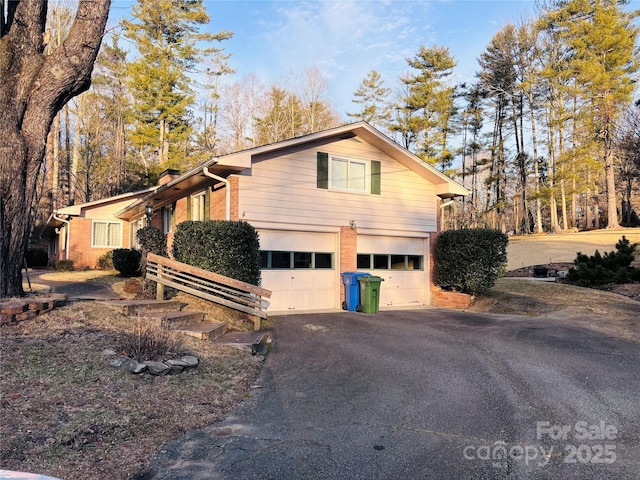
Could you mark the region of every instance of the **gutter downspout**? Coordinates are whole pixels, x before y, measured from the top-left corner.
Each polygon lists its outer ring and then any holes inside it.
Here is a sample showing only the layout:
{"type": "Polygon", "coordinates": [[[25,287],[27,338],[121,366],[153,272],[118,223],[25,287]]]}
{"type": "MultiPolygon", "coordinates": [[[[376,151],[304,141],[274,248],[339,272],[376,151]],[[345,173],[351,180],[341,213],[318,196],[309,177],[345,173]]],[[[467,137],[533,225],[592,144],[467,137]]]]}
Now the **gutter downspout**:
{"type": "Polygon", "coordinates": [[[226,220],[228,221],[230,220],[231,204],[230,206],[231,198],[231,188],[229,180],[212,173],[208,169],[208,167],[204,167],[202,171],[205,176],[209,177],[222,182],[225,184],[226,207],[225,212],[226,220]]]}
{"type": "Polygon", "coordinates": [[[66,223],[66,228],[65,253],[65,260],[69,260],[69,249],[70,221],[57,217],[55,213],[51,217],[56,220],[61,222],[66,223]]]}

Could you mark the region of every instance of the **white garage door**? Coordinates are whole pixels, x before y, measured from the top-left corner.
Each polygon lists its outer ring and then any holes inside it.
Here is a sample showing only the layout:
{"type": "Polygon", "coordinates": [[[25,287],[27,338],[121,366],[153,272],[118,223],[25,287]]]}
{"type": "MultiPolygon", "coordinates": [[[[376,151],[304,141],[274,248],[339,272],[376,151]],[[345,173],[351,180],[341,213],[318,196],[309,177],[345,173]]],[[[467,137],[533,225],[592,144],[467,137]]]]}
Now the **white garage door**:
{"type": "Polygon", "coordinates": [[[422,305],[427,303],[428,287],[428,273],[427,269],[428,251],[428,238],[415,238],[359,235],[357,243],[358,261],[358,270],[368,272],[384,279],[380,288],[380,306],[399,306],[422,305]]]}
{"type": "Polygon", "coordinates": [[[268,312],[287,311],[299,311],[338,308],[339,299],[336,246],[336,234],[329,233],[285,232],[260,230],[260,237],[262,286],[272,291],[268,312]]]}

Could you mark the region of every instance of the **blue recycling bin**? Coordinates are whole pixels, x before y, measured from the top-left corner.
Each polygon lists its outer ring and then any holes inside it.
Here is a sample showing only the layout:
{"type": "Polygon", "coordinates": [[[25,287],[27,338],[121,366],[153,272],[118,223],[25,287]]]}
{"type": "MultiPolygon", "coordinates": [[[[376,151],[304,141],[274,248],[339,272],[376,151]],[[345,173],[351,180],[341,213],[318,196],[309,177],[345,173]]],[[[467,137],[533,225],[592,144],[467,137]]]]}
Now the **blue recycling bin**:
{"type": "Polygon", "coordinates": [[[360,303],[360,286],[358,281],[358,277],[370,276],[370,273],[358,272],[342,272],[342,280],[345,287],[345,301],[341,303],[343,310],[356,311],[356,309],[360,303]]]}

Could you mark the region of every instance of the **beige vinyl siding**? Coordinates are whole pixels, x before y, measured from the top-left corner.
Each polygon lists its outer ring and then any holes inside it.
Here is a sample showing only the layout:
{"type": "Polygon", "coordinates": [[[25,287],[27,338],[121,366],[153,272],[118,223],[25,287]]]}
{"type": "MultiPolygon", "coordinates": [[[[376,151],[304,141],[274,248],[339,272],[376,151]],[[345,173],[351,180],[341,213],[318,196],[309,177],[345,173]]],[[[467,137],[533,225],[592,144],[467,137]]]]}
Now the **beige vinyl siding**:
{"type": "Polygon", "coordinates": [[[241,190],[239,202],[240,215],[243,220],[259,223],[263,222],[321,226],[337,226],[348,225],[351,220],[355,220],[358,228],[391,230],[411,232],[436,231],[435,192],[432,184],[404,167],[364,141],[344,140],[332,144],[296,152],[283,156],[254,163],[251,176],[240,176],[241,190]],[[316,188],[317,151],[348,158],[381,161],[381,195],[376,195],[335,191],[316,188]]]}

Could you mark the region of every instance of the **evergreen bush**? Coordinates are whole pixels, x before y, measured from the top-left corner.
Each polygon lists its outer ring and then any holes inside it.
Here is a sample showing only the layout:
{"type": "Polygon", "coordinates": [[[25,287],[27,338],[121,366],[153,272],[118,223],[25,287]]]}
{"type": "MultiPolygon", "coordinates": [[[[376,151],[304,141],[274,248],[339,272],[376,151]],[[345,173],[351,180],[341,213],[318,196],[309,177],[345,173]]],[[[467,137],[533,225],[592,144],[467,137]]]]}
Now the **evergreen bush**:
{"type": "Polygon", "coordinates": [[[75,270],[74,263],[72,260],[58,260],[60,261],[56,262],[55,267],[56,271],[61,271],[68,272],[73,271],[75,270]]]}
{"type": "Polygon", "coordinates": [[[498,230],[486,229],[464,229],[443,231],[437,238],[434,255],[435,273],[435,284],[446,290],[452,290],[470,294],[482,294],[495,285],[496,280],[506,272],[508,236],[498,230]]]}
{"type": "Polygon", "coordinates": [[[140,269],[145,279],[141,288],[141,294],[146,297],[155,297],[157,290],[157,283],[146,279],[147,255],[151,253],[165,257],[167,257],[167,246],[165,234],[159,229],[153,226],[148,226],[137,230],[136,237],[141,249],[141,254],[140,269]]]}
{"type": "Polygon", "coordinates": [[[175,260],[245,282],[255,285],[260,285],[260,262],[258,233],[251,225],[243,221],[189,221],[183,222],[178,225],[174,234],[173,245],[173,255],[175,260]]]}
{"type": "Polygon", "coordinates": [[[640,270],[634,268],[630,266],[634,259],[634,255],[637,244],[631,244],[629,240],[623,236],[615,245],[616,251],[606,252],[602,255],[597,249],[593,256],[588,256],[578,252],[574,261],[575,267],[570,268],[567,278],[569,282],[582,286],[596,286],[611,283],[627,283],[636,280],[640,280],[640,270]]]}
{"type": "Polygon", "coordinates": [[[140,268],[141,252],[135,249],[122,248],[113,250],[112,255],[114,268],[119,271],[121,275],[129,277],[141,275],[140,268]]]}
{"type": "Polygon", "coordinates": [[[137,231],[136,236],[139,245],[143,256],[146,257],[146,253],[151,253],[165,257],[167,257],[167,247],[166,238],[163,232],[158,228],[151,226],[147,226],[137,231]]]}

